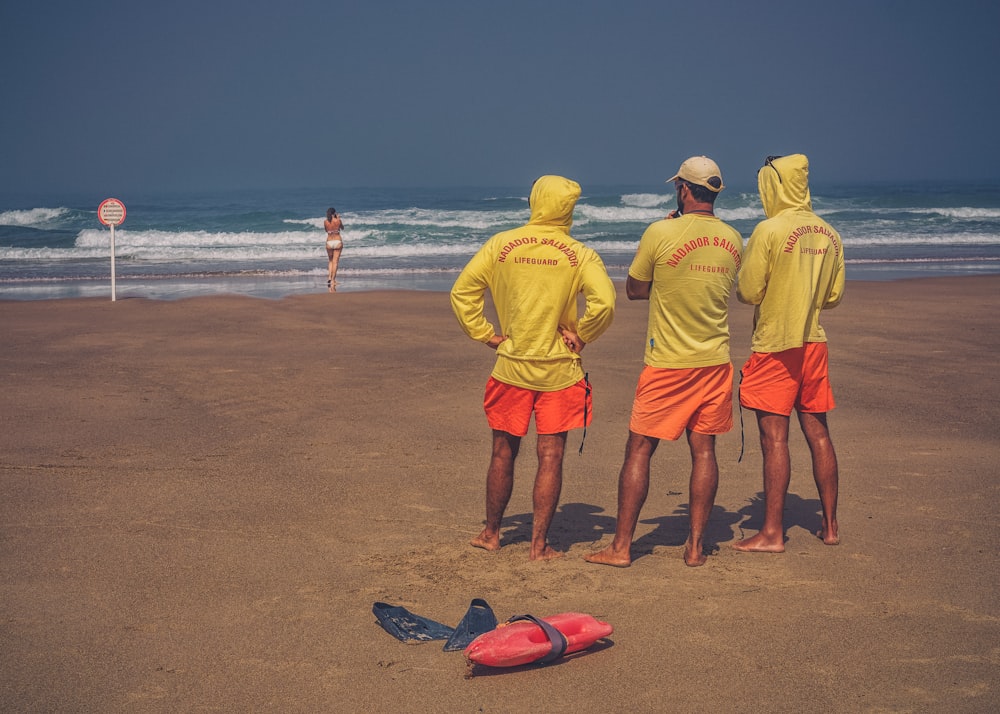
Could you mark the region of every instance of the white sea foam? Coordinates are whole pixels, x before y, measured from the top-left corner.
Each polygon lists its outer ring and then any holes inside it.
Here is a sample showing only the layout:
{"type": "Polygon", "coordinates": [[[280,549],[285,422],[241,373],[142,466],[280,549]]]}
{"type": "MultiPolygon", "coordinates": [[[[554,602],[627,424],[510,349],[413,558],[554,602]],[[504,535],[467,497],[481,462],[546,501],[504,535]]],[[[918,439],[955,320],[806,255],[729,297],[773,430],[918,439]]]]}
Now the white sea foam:
{"type": "Polygon", "coordinates": [[[621,198],[621,203],[627,206],[633,206],[643,208],[651,208],[673,204],[675,198],[674,194],[667,194],[663,195],[648,193],[643,193],[639,194],[624,194],[621,198]]]}
{"type": "Polygon", "coordinates": [[[977,256],[947,257],[937,256],[935,257],[909,258],[882,258],[860,259],[844,258],[847,264],[867,265],[922,264],[959,264],[1000,263],[1000,256],[977,256]]]}
{"type": "MultiPolygon", "coordinates": [[[[244,232],[240,233],[197,231],[174,232],[155,230],[146,231],[118,230],[116,234],[116,248],[208,249],[222,247],[230,247],[252,249],[258,247],[280,247],[299,246],[323,249],[324,236],[300,231],[270,233],[266,232],[244,232]]],[[[107,229],[86,229],[78,233],[75,244],[78,248],[107,247],[109,239],[107,229]]],[[[363,240],[371,234],[363,231],[344,231],[343,236],[345,242],[363,240]]]]}
{"type": "Polygon", "coordinates": [[[935,208],[905,209],[907,212],[919,214],[936,214],[958,219],[967,220],[991,220],[1000,218],[1000,208],[988,208],[961,207],[957,208],[935,208]]]}
{"type": "MultiPolygon", "coordinates": [[[[524,224],[530,216],[524,209],[501,211],[479,211],[408,208],[355,214],[340,214],[347,226],[398,226],[423,227],[446,230],[462,229],[489,234],[524,224]]],[[[577,203],[573,218],[578,225],[588,222],[650,222],[663,217],[670,211],[675,197],[652,194],[631,194],[622,197],[622,206],[597,206],[589,204],[584,200],[577,203]]],[[[285,219],[284,223],[313,227],[322,231],[324,218],[285,219]]]]}
{"type": "MultiPolygon", "coordinates": [[[[165,262],[228,261],[251,264],[256,261],[280,261],[325,260],[326,253],[322,239],[311,233],[296,231],[276,233],[251,232],[243,233],[217,233],[201,231],[174,232],[154,230],[148,231],[117,230],[114,250],[117,256],[130,260],[165,262]]],[[[470,255],[478,248],[478,242],[463,241],[459,235],[452,242],[415,240],[387,242],[379,231],[359,231],[344,231],[345,256],[390,260],[394,258],[425,258],[470,255]]],[[[110,255],[109,231],[101,229],[86,229],[79,232],[73,248],[31,247],[0,247],[0,259],[15,261],[63,261],[104,258],[110,255]]]]}
{"type": "Polygon", "coordinates": [[[592,223],[648,223],[665,217],[670,208],[652,208],[633,206],[594,206],[586,204],[577,204],[574,214],[575,225],[588,225],[592,223]]]}
{"type": "MultiPolygon", "coordinates": [[[[261,233],[257,232],[237,233],[198,231],[172,232],[159,230],[139,231],[120,229],[116,233],[116,246],[123,249],[134,248],[207,248],[223,246],[267,246],[303,243],[310,237],[306,234],[292,232],[282,233],[261,233]]],[[[75,242],[78,248],[87,248],[108,245],[108,234],[106,230],[88,229],[79,232],[75,242]]]]}
{"type": "Polygon", "coordinates": [[[854,245],[863,246],[924,246],[947,247],[970,246],[997,246],[1000,242],[1000,235],[985,233],[945,233],[941,232],[923,233],[890,231],[880,232],[871,231],[861,235],[856,235],[841,233],[842,240],[847,248],[854,245]]]}
{"type": "Polygon", "coordinates": [[[296,219],[284,219],[283,223],[294,225],[306,225],[315,228],[319,231],[324,230],[324,223],[325,219],[321,217],[322,218],[296,219]]]}
{"type": "Polygon", "coordinates": [[[592,240],[587,241],[586,245],[595,250],[603,256],[609,255],[615,253],[627,253],[632,256],[640,243],[637,239],[633,241],[614,241],[592,240]]]}
{"type": "Polygon", "coordinates": [[[43,262],[53,264],[63,261],[70,262],[107,257],[111,254],[107,245],[103,251],[95,248],[89,249],[43,248],[28,248],[0,246],[0,260],[6,261],[35,262],[43,262]]]}
{"type": "Polygon", "coordinates": [[[71,213],[68,208],[60,207],[58,208],[38,208],[23,210],[13,210],[0,212],[0,225],[31,227],[46,227],[71,213]]]}
{"type": "Polygon", "coordinates": [[[858,206],[850,204],[835,206],[814,206],[815,212],[819,215],[826,215],[846,213],[857,215],[870,215],[874,221],[883,216],[891,216],[893,220],[898,222],[900,215],[912,214],[914,216],[942,216],[959,220],[967,220],[974,221],[979,220],[990,221],[1000,219],[1000,208],[958,207],[918,207],[896,206],[858,206]]]}
{"type": "MultiPolygon", "coordinates": [[[[523,210],[513,211],[481,211],[408,208],[353,214],[340,214],[345,226],[385,226],[390,225],[401,226],[430,227],[446,229],[462,228],[477,231],[498,231],[507,224],[518,225],[524,223],[527,217],[523,210]]],[[[325,218],[285,219],[285,223],[307,225],[322,230],[325,218]]]]}
{"type": "Polygon", "coordinates": [[[746,220],[762,220],[765,216],[762,208],[758,207],[751,207],[746,207],[728,208],[716,207],[715,214],[721,219],[725,221],[746,220]]]}

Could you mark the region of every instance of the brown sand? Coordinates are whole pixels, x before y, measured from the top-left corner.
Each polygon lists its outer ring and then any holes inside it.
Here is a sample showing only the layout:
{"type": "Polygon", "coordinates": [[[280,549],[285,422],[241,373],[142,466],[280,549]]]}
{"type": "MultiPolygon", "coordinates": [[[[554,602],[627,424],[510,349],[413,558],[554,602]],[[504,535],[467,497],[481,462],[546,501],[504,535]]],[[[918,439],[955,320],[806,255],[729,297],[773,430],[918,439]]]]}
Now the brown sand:
{"type": "MultiPolygon", "coordinates": [[[[83,300],[0,303],[2,373],[0,711],[448,712],[995,711],[1000,703],[1000,622],[997,506],[1000,417],[1000,276],[849,284],[845,303],[826,315],[838,407],[830,417],[841,466],[840,547],[826,547],[812,535],[821,519],[803,437],[792,435],[793,475],[786,517],[788,547],[784,555],[742,554],[729,545],[761,524],[760,459],[753,416],[746,414],[747,456],[739,464],[740,428],[718,440],[722,480],[708,536],[716,551],[700,569],[683,566],[688,458],[684,443],[662,443],[628,570],[590,565],[581,557],[610,542],[629,408],[641,360],[646,304],[621,301],[616,323],[583,354],[596,391],[596,418],[579,457],[580,431],[571,434],[562,501],[550,539],[567,557],[542,564],[527,561],[534,439],[526,440],[499,554],[466,545],[481,529],[489,438],[479,401],[493,355],[461,334],[444,293],[339,293],[267,301],[232,296],[175,301],[83,300]],[[454,626],[474,596],[486,598],[501,619],[520,613],[588,612],[615,625],[610,644],[547,667],[467,674],[463,655],[443,652],[440,643],[403,645],[377,627],[370,608],[381,599],[454,626]]],[[[750,308],[733,305],[733,359],[738,367],[748,355],[750,308]]]]}

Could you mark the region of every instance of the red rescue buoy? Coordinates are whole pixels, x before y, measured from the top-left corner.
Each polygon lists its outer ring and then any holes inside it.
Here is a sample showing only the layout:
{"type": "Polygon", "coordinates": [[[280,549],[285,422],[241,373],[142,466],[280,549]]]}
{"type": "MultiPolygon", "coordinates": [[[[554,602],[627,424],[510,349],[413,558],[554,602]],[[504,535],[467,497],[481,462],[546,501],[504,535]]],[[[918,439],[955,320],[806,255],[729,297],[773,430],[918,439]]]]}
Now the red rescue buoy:
{"type": "Polygon", "coordinates": [[[473,640],[465,650],[466,657],[473,663],[496,667],[510,667],[543,661],[551,661],[561,656],[584,650],[612,633],[612,626],[587,614],[568,612],[545,617],[540,619],[529,616],[515,617],[473,640]],[[565,641],[565,645],[560,641],[560,637],[565,641]]]}

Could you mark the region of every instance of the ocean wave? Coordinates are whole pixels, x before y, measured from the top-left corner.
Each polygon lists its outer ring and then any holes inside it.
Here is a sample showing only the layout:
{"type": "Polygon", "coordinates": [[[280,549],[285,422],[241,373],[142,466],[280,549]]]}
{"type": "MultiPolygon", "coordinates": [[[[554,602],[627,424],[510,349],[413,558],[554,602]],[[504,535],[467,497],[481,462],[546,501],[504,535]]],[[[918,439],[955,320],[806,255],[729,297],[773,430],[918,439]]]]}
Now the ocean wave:
{"type": "MultiPolygon", "coordinates": [[[[279,232],[237,232],[182,231],[178,232],[156,230],[144,231],[120,230],[116,230],[116,246],[124,249],[206,249],[229,247],[251,249],[259,247],[280,247],[299,246],[322,249],[324,240],[323,236],[299,231],[279,232]]],[[[79,232],[75,241],[76,247],[81,249],[107,247],[109,243],[108,230],[86,229],[79,232]]],[[[366,239],[370,234],[364,232],[345,232],[343,236],[345,241],[366,239]]]]}
{"type": "Polygon", "coordinates": [[[957,220],[986,221],[1000,219],[1000,208],[958,207],[918,207],[896,206],[861,206],[848,204],[838,206],[826,206],[814,207],[815,212],[819,215],[826,216],[843,215],[847,217],[864,216],[871,216],[875,219],[885,216],[891,216],[894,221],[905,221],[907,216],[940,216],[957,220]]]}
{"type": "Polygon", "coordinates": [[[987,245],[1000,247],[1000,234],[986,233],[945,233],[941,232],[923,233],[890,231],[879,232],[874,231],[862,234],[841,234],[845,247],[858,246],[890,246],[903,248],[909,246],[931,246],[945,248],[974,245],[979,246],[987,245]]]}
{"type": "Polygon", "coordinates": [[[951,257],[940,256],[935,257],[895,258],[885,258],[845,259],[846,264],[862,265],[927,264],[936,264],[940,263],[949,264],[1000,263],[1000,256],[973,256],[951,257]]]}
{"type": "MultiPolygon", "coordinates": [[[[522,224],[527,220],[527,216],[523,210],[511,211],[492,210],[488,211],[450,210],[409,208],[405,209],[392,209],[354,214],[346,213],[341,215],[345,226],[376,226],[381,227],[394,226],[429,227],[448,229],[462,228],[477,231],[498,231],[509,225],[511,227],[522,224]]],[[[285,219],[286,223],[310,226],[322,231],[325,217],[302,219],[285,219]]]]}
{"type": "Polygon", "coordinates": [[[588,240],[585,244],[603,256],[618,253],[626,253],[633,255],[638,246],[639,242],[638,237],[634,240],[623,241],[621,240],[588,240]]]}
{"type": "Polygon", "coordinates": [[[23,210],[12,210],[0,212],[0,225],[24,227],[48,227],[66,217],[71,213],[70,209],[63,207],[57,208],[38,208],[23,210]]]}
{"type": "MultiPolygon", "coordinates": [[[[480,238],[524,224],[530,216],[523,210],[489,210],[481,211],[409,208],[384,210],[358,214],[343,214],[345,225],[384,234],[404,228],[425,229],[437,231],[467,230],[470,234],[480,238]]],[[[674,207],[674,195],[642,194],[622,194],[619,205],[599,205],[583,200],[577,204],[574,213],[574,223],[578,226],[590,226],[603,223],[649,223],[664,218],[674,207]]],[[[836,217],[854,222],[877,221],[887,217],[895,221],[906,220],[905,216],[941,216],[960,221],[976,221],[1000,219],[1000,208],[959,207],[955,208],[919,208],[818,204],[813,208],[818,215],[828,217],[836,224],[836,217]]],[[[751,194],[744,194],[730,206],[723,199],[716,205],[715,214],[724,221],[760,221],[766,217],[757,197],[744,201],[751,194]]],[[[322,231],[324,217],[298,219],[284,219],[284,223],[322,231]]]]}
{"type": "MultiPolygon", "coordinates": [[[[116,234],[116,246],[124,250],[132,248],[209,248],[221,246],[254,246],[281,245],[306,242],[300,233],[271,233],[249,232],[238,233],[199,231],[184,231],[176,232],[156,230],[140,231],[117,229],[116,234]]],[[[76,247],[82,249],[108,246],[109,242],[108,231],[99,229],[87,229],[79,232],[75,241],[76,247]]]]}
{"type": "MultiPolygon", "coordinates": [[[[141,282],[191,279],[206,280],[233,278],[288,278],[316,276],[326,278],[327,270],[326,265],[308,269],[245,269],[223,270],[192,270],[164,273],[147,272],[131,274],[127,273],[116,273],[116,281],[136,281],[141,282]]],[[[338,276],[373,277],[391,277],[447,275],[457,275],[461,270],[457,268],[418,266],[417,267],[369,268],[342,267],[338,271],[338,276]]],[[[35,276],[0,276],[0,284],[20,284],[82,282],[110,279],[110,271],[106,274],[99,274],[35,276]]]]}
{"type": "Polygon", "coordinates": [[[621,196],[621,203],[627,206],[632,206],[642,208],[652,208],[674,203],[675,198],[675,194],[665,194],[641,193],[639,194],[626,194],[621,196]]]}
{"type": "MultiPolygon", "coordinates": [[[[217,262],[250,263],[257,262],[326,260],[326,253],[322,241],[289,240],[288,236],[298,236],[302,234],[173,234],[162,232],[130,233],[116,232],[115,257],[124,260],[159,262],[217,262]]],[[[345,236],[344,260],[353,257],[385,260],[423,258],[429,259],[452,256],[472,255],[479,247],[479,242],[457,241],[449,243],[436,242],[376,243],[353,243],[345,236]]],[[[18,262],[70,261],[111,258],[108,231],[81,231],[74,248],[50,248],[0,247],[0,260],[18,262]]]]}
{"type": "Polygon", "coordinates": [[[729,208],[725,208],[717,206],[715,210],[716,215],[721,219],[725,221],[746,220],[761,220],[765,217],[762,208],[749,206],[747,207],[729,208]]]}
{"type": "Polygon", "coordinates": [[[1000,219],[1000,208],[988,208],[958,207],[956,208],[934,208],[906,209],[907,212],[914,213],[919,215],[936,214],[951,218],[967,220],[983,220],[1000,219]]]}
{"type": "Polygon", "coordinates": [[[668,207],[655,209],[633,206],[595,206],[587,204],[577,204],[574,216],[575,225],[588,225],[592,223],[647,223],[664,218],[669,211],[668,207]]]}
{"type": "MultiPolygon", "coordinates": [[[[431,228],[443,230],[464,229],[480,234],[490,234],[525,224],[530,216],[525,209],[476,211],[409,208],[405,209],[391,209],[360,214],[341,214],[346,226],[377,227],[385,231],[398,226],[431,228]]],[[[650,194],[648,200],[636,199],[630,204],[615,206],[601,206],[589,204],[584,201],[577,203],[574,214],[574,222],[581,225],[590,222],[650,222],[664,217],[673,203],[673,197],[650,194]]],[[[286,224],[307,226],[322,232],[324,217],[299,219],[283,219],[286,224]]]]}

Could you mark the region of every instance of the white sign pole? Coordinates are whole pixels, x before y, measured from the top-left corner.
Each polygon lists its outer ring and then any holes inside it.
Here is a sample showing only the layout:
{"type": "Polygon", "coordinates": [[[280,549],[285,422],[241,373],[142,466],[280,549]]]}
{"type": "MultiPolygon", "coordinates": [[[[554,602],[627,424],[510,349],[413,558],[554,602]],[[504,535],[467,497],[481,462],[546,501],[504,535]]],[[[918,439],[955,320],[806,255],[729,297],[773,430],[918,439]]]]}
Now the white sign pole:
{"type": "Polygon", "coordinates": [[[113,222],[110,226],[110,238],[111,260],[111,300],[116,302],[116,279],[115,256],[115,225],[113,222]]]}

